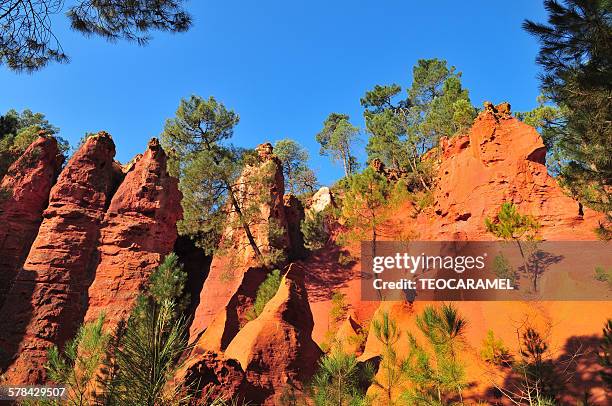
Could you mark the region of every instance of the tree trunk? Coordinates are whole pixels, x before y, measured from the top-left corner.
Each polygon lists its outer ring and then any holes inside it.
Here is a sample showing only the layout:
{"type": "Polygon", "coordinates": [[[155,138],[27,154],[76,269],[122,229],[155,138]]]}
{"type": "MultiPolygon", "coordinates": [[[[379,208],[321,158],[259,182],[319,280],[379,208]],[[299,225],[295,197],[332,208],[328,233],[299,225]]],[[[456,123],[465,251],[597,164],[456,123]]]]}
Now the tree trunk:
{"type": "Polygon", "coordinates": [[[226,187],[228,188],[228,192],[232,206],[237,213],[239,217],[241,225],[244,230],[250,245],[255,253],[256,257],[260,261],[261,265],[267,268],[263,255],[258,247],[253,235],[251,231],[249,226],[244,219],[241,209],[229,182],[226,182],[226,187]]]}

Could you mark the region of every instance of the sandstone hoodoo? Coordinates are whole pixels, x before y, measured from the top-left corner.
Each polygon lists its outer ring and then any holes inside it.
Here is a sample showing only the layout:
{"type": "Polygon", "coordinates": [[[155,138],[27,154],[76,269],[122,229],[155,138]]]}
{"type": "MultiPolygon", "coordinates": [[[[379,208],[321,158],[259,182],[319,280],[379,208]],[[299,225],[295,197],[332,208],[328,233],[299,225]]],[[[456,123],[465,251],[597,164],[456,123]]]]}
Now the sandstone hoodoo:
{"type": "Polygon", "coordinates": [[[117,180],[116,167],[112,164],[116,148],[109,134],[103,132],[89,137],[68,163],[50,192],[49,205],[43,215],[44,219],[24,265],[19,272],[0,312],[0,347],[3,351],[2,369],[6,370],[5,377],[8,382],[27,384],[39,383],[43,380],[47,349],[54,344],[60,345],[73,336],[82,320],[87,303],[84,295],[93,275],[95,264],[94,260],[100,226],[117,180]]]}
{"type": "Polygon", "coordinates": [[[10,286],[17,273],[18,269],[24,262],[42,220],[42,214],[48,203],[49,193],[63,162],[63,157],[59,151],[55,137],[39,136],[26,150],[23,154],[10,168],[0,184],[0,308],[3,303],[10,286]]]}
{"type": "Polygon", "coordinates": [[[198,392],[197,396],[202,396],[210,390],[255,404],[278,405],[282,395],[292,389],[300,392],[314,373],[322,352],[311,337],[313,320],[303,279],[303,268],[294,265],[290,265],[277,293],[267,304],[259,316],[245,325],[232,340],[221,358],[213,352],[194,351],[189,360],[184,379],[186,383],[196,385],[198,392]]]}
{"type": "Polygon", "coordinates": [[[147,282],[151,273],[161,262],[164,256],[172,250],[177,237],[176,222],[181,218],[182,210],[180,204],[181,195],[178,189],[178,180],[168,174],[166,166],[167,158],[157,139],[153,138],[149,143],[146,152],[134,162],[113,197],[102,223],[97,251],[100,259],[96,271],[94,280],[89,289],[89,305],[85,318],[85,322],[95,320],[101,312],[105,313],[105,325],[111,329],[121,320],[128,316],[136,298],[147,282]]]}
{"type": "MultiPolygon", "coordinates": [[[[237,197],[242,202],[252,202],[250,211],[254,212],[250,227],[254,240],[265,258],[273,258],[274,265],[281,266],[290,253],[290,241],[287,218],[283,199],[284,193],[284,181],[280,161],[273,153],[273,146],[267,143],[257,147],[257,162],[246,166],[237,182],[237,197]]],[[[236,226],[236,213],[232,212],[228,221],[228,227],[222,237],[221,245],[223,246],[222,254],[214,256],[209,273],[200,295],[200,303],[196,311],[189,335],[192,340],[203,332],[213,319],[228,303],[230,299],[237,291],[242,282],[242,277],[249,269],[262,268],[264,264],[259,263],[243,229],[236,226]]]]}

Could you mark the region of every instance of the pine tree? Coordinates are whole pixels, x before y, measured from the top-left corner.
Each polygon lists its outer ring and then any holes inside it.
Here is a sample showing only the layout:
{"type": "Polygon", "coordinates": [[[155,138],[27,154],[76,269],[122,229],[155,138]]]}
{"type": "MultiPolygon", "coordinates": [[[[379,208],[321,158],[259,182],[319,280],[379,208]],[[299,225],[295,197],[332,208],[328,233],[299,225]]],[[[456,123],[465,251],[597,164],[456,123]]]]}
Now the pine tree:
{"type": "Polygon", "coordinates": [[[312,381],[312,391],[314,404],[317,406],[364,406],[369,404],[359,384],[364,381],[370,381],[372,373],[371,367],[366,366],[361,369],[355,356],[337,350],[319,360],[319,367],[312,381]]]}
{"type": "Polygon", "coordinates": [[[549,124],[550,137],[562,153],[564,162],[560,172],[563,185],[570,189],[584,203],[609,214],[612,209],[610,181],[612,177],[612,114],[610,99],[612,91],[612,8],[608,0],[545,0],[544,4],[549,16],[547,25],[525,20],[524,29],[536,37],[541,45],[537,60],[545,72],[541,77],[542,92],[563,111],[562,121],[549,124]]]}
{"type": "MultiPolygon", "coordinates": [[[[87,36],[98,36],[114,41],[121,39],[136,42],[141,45],[146,44],[150,38],[149,33],[154,30],[176,32],[186,31],[191,26],[191,18],[182,8],[183,0],[131,1],[123,0],[102,2],[93,0],[81,0],[71,3],[66,13],[73,29],[87,36]]],[[[36,71],[51,62],[66,63],[69,59],[53,30],[56,14],[60,14],[66,9],[62,0],[11,0],[0,3],[0,63],[15,71],[36,71]]]]}
{"type": "Polygon", "coordinates": [[[186,320],[176,306],[184,299],[186,275],[178,263],[174,254],[170,254],[159,268],[152,274],[147,291],[139,296],[136,304],[125,326],[120,326],[112,339],[108,354],[106,374],[102,382],[104,390],[98,397],[100,402],[107,405],[123,404],[144,405],[173,405],[184,404],[187,398],[179,383],[171,382],[176,372],[181,366],[180,356],[189,348],[187,341],[188,334],[186,320]]]}
{"type": "Polygon", "coordinates": [[[373,384],[383,391],[385,401],[387,406],[392,406],[396,391],[401,383],[401,367],[394,347],[400,338],[401,334],[396,322],[390,317],[389,313],[384,312],[379,319],[375,319],[372,326],[375,336],[383,344],[383,351],[379,369],[381,377],[374,379],[373,384]]]}
{"type": "Polygon", "coordinates": [[[105,317],[102,313],[95,322],[86,323],[80,327],[75,337],[66,344],[62,352],[55,345],[48,350],[48,361],[45,366],[48,373],[48,377],[53,383],[64,385],[66,389],[66,396],[63,400],[70,404],[76,406],[94,405],[97,386],[97,373],[102,365],[111,335],[103,330],[103,326],[105,317]]]}
{"type": "Polygon", "coordinates": [[[287,191],[297,195],[310,192],[313,193],[318,186],[317,178],[313,170],[308,167],[308,162],[309,156],[308,151],[295,141],[290,139],[284,139],[276,142],[274,146],[274,154],[281,160],[282,164],[284,178],[287,191]]]}
{"type": "Polygon", "coordinates": [[[512,241],[516,243],[521,255],[523,262],[524,272],[531,274],[532,284],[535,293],[537,290],[538,270],[533,267],[530,268],[527,259],[528,256],[526,250],[525,241],[531,242],[535,241],[540,224],[530,215],[524,215],[519,212],[517,207],[512,202],[507,202],[502,204],[496,218],[492,219],[487,217],[485,220],[485,226],[488,231],[497,237],[507,241],[512,241]]]}
{"type": "MultiPolygon", "coordinates": [[[[239,116],[212,97],[204,99],[197,95],[181,101],[174,118],[167,120],[161,139],[165,149],[169,151],[171,170],[180,177],[180,188],[182,192],[183,220],[178,223],[179,231],[196,239],[197,243],[209,253],[218,250],[222,234],[229,228],[234,229],[233,224],[228,224],[229,213],[234,212],[237,219],[236,229],[241,228],[246,236],[250,247],[261,264],[265,266],[268,262],[264,257],[251,231],[251,225],[257,216],[262,196],[240,196],[239,192],[244,185],[236,184],[246,160],[252,159],[252,155],[231,146],[228,141],[233,135],[233,130],[239,121],[239,116]]],[[[252,189],[265,190],[272,179],[266,172],[267,167],[262,169],[260,177],[251,181],[263,183],[252,189]]]]}
{"type": "Polygon", "coordinates": [[[320,146],[320,155],[329,155],[333,161],[342,163],[345,176],[351,175],[357,168],[356,158],[352,154],[353,146],[358,137],[359,129],[352,125],[349,121],[349,116],[344,114],[335,113],[331,113],[326,119],[323,124],[323,129],[316,135],[316,139],[320,146]]]}
{"type": "Polygon", "coordinates": [[[610,391],[612,388],[612,319],[608,319],[606,324],[603,330],[603,337],[598,356],[598,360],[603,369],[600,374],[604,382],[610,391]]]}

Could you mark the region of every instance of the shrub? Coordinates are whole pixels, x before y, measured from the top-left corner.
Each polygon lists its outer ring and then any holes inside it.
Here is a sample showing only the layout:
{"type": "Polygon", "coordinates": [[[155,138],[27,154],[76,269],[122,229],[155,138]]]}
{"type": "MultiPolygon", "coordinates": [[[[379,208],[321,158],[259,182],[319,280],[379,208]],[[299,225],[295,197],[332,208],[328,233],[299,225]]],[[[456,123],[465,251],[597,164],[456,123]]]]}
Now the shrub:
{"type": "Polygon", "coordinates": [[[90,404],[89,399],[95,395],[96,385],[96,374],[101,366],[104,359],[110,335],[103,331],[104,316],[102,313],[96,321],[84,324],[80,327],[75,338],[67,343],[62,353],[55,345],[47,351],[48,361],[45,366],[51,381],[66,386],[66,400],[68,404],[81,406],[90,404]]]}
{"type": "Polygon", "coordinates": [[[503,254],[497,255],[494,260],[493,267],[495,273],[499,278],[506,279],[510,280],[511,286],[515,287],[518,281],[519,277],[517,272],[511,265],[507,259],[503,254]]]}
{"type": "Polygon", "coordinates": [[[252,308],[248,311],[246,316],[248,320],[253,320],[261,314],[265,306],[269,301],[277,292],[281,284],[282,278],[280,271],[276,269],[268,275],[262,284],[258,287],[255,300],[252,308]]]}
{"type": "Polygon", "coordinates": [[[495,337],[493,330],[488,330],[486,338],[483,341],[483,346],[481,350],[481,356],[483,360],[491,364],[496,365],[506,365],[510,363],[511,357],[502,340],[495,337]]]}
{"type": "Polygon", "coordinates": [[[300,227],[304,238],[304,243],[305,247],[311,250],[316,250],[321,248],[326,244],[329,239],[329,234],[327,230],[326,217],[323,212],[310,212],[302,222],[300,227]]]}
{"type": "Polygon", "coordinates": [[[606,282],[607,282],[611,290],[612,288],[612,270],[610,269],[606,270],[606,269],[600,266],[599,266],[595,268],[595,272],[594,277],[597,281],[606,282]]]}

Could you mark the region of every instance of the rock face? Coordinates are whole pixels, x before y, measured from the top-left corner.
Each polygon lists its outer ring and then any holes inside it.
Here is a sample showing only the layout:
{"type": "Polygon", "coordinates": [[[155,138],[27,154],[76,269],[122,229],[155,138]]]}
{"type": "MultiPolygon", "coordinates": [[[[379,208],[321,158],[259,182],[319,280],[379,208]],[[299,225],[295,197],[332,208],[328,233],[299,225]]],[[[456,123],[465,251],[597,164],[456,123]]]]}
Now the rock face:
{"type": "Polygon", "coordinates": [[[52,137],[40,136],[28,147],[24,153],[10,168],[0,184],[0,308],[4,302],[4,299],[18,271],[25,260],[42,220],[42,214],[48,203],[49,193],[63,162],[63,157],[59,151],[56,139],[52,137]]]}
{"type": "Polygon", "coordinates": [[[48,207],[44,212],[44,219],[24,265],[18,274],[0,313],[0,347],[5,355],[2,364],[3,369],[7,367],[5,377],[10,383],[33,384],[43,381],[47,348],[54,344],[61,345],[74,334],[83,317],[83,313],[87,304],[85,294],[95,268],[95,252],[101,223],[116,183],[117,174],[113,165],[115,146],[109,134],[101,133],[90,137],[75,154],[59,177],[57,183],[51,190],[48,207]]]}
{"type": "Polygon", "coordinates": [[[603,219],[603,215],[581,206],[563,193],[556,180],[549,175],[544,164],[546,151],[541,138],[535,129],[511,116],[509,103],[503,103],[497,106],[488,103],[476,120],[468,135],[441,140],[441,158],[434,196],[434,213],[423,212],[419,219],[422,239],[493,239],[486,231],[483,220],[487,217],[494,217],[503,202],[512,202],[517,205],[521,213],[533,215],[542,225],[542,238],[552,240],[595,239],[593,231],[603,219]]]}
{"type": "Polygon", "coordinates": [[[197,383],[200,395],[213,388],[215,394],[230,396],[255,404],[276,405],[285,391],[292,388],[298,391],[303,390],[303,384],[314,375],[317,362],[322,353],[311,337],[313,322],[303,278],[303,270],[291,264],[276,295],[268,302],[259,316],[245,325],[236,335],[227,347],[223,356],[219,356],[215,352],[198,350],[190,357],[185,375],[185,383],[197,383]]]}
{"type": "MultiPolygon", "coordinates": [[[[274,252],[287,256],[290,249],[288,226],[283,199],[284,191],[284,182],[280,161],[273,153],[272,145],[266,143],[257,147],[258,163],[246,167],[237,183],[239,185],[236,195],[242,207],[247,207],[247,211],[256,212],[249,222],[251,231],[256,242],[263,255],[267,256],[274,252]],[[271,227],[276,231],[272,234],[271,227]]],[[[190,331],[190,338],[198,337],[215,317],[228,303],[231,298],[237,291],[242,282],[242,277],[248,270],[262,267],[249,243],[244,230],[239,226],[236,214],[232,210],[228,220],[228,227],[224,233],[221,244],[225,247],[223,253],[213,257],[209,275],[200,294],[200,303],[196,311],[190,331]]]]}
{"type": "Polygon", "coordinates": [[[148,281],[151,273],[172,250],[177,236],[176,222],[182,217],[181,195],[178,189],[178,180],[167,173],[166,166],[167,158],[157,139],[153,138],[149,143],[146,152],[134,162],[113,197],[102,224],[97,252],[100,259],[95,278],[89,289],[89,306],[84,321],[94,321],[102,311],[106,316],[106,327],[114,328],[120,320],[128,316],[136,298],[148,281]]]}
{"type": "Polygon", "coordinates": [[[322,187],[311,197],[310,202],[308,209],[315,212],[320,212],[329,206],[334,204],[333,196],[329,187],[322,187]]]}

